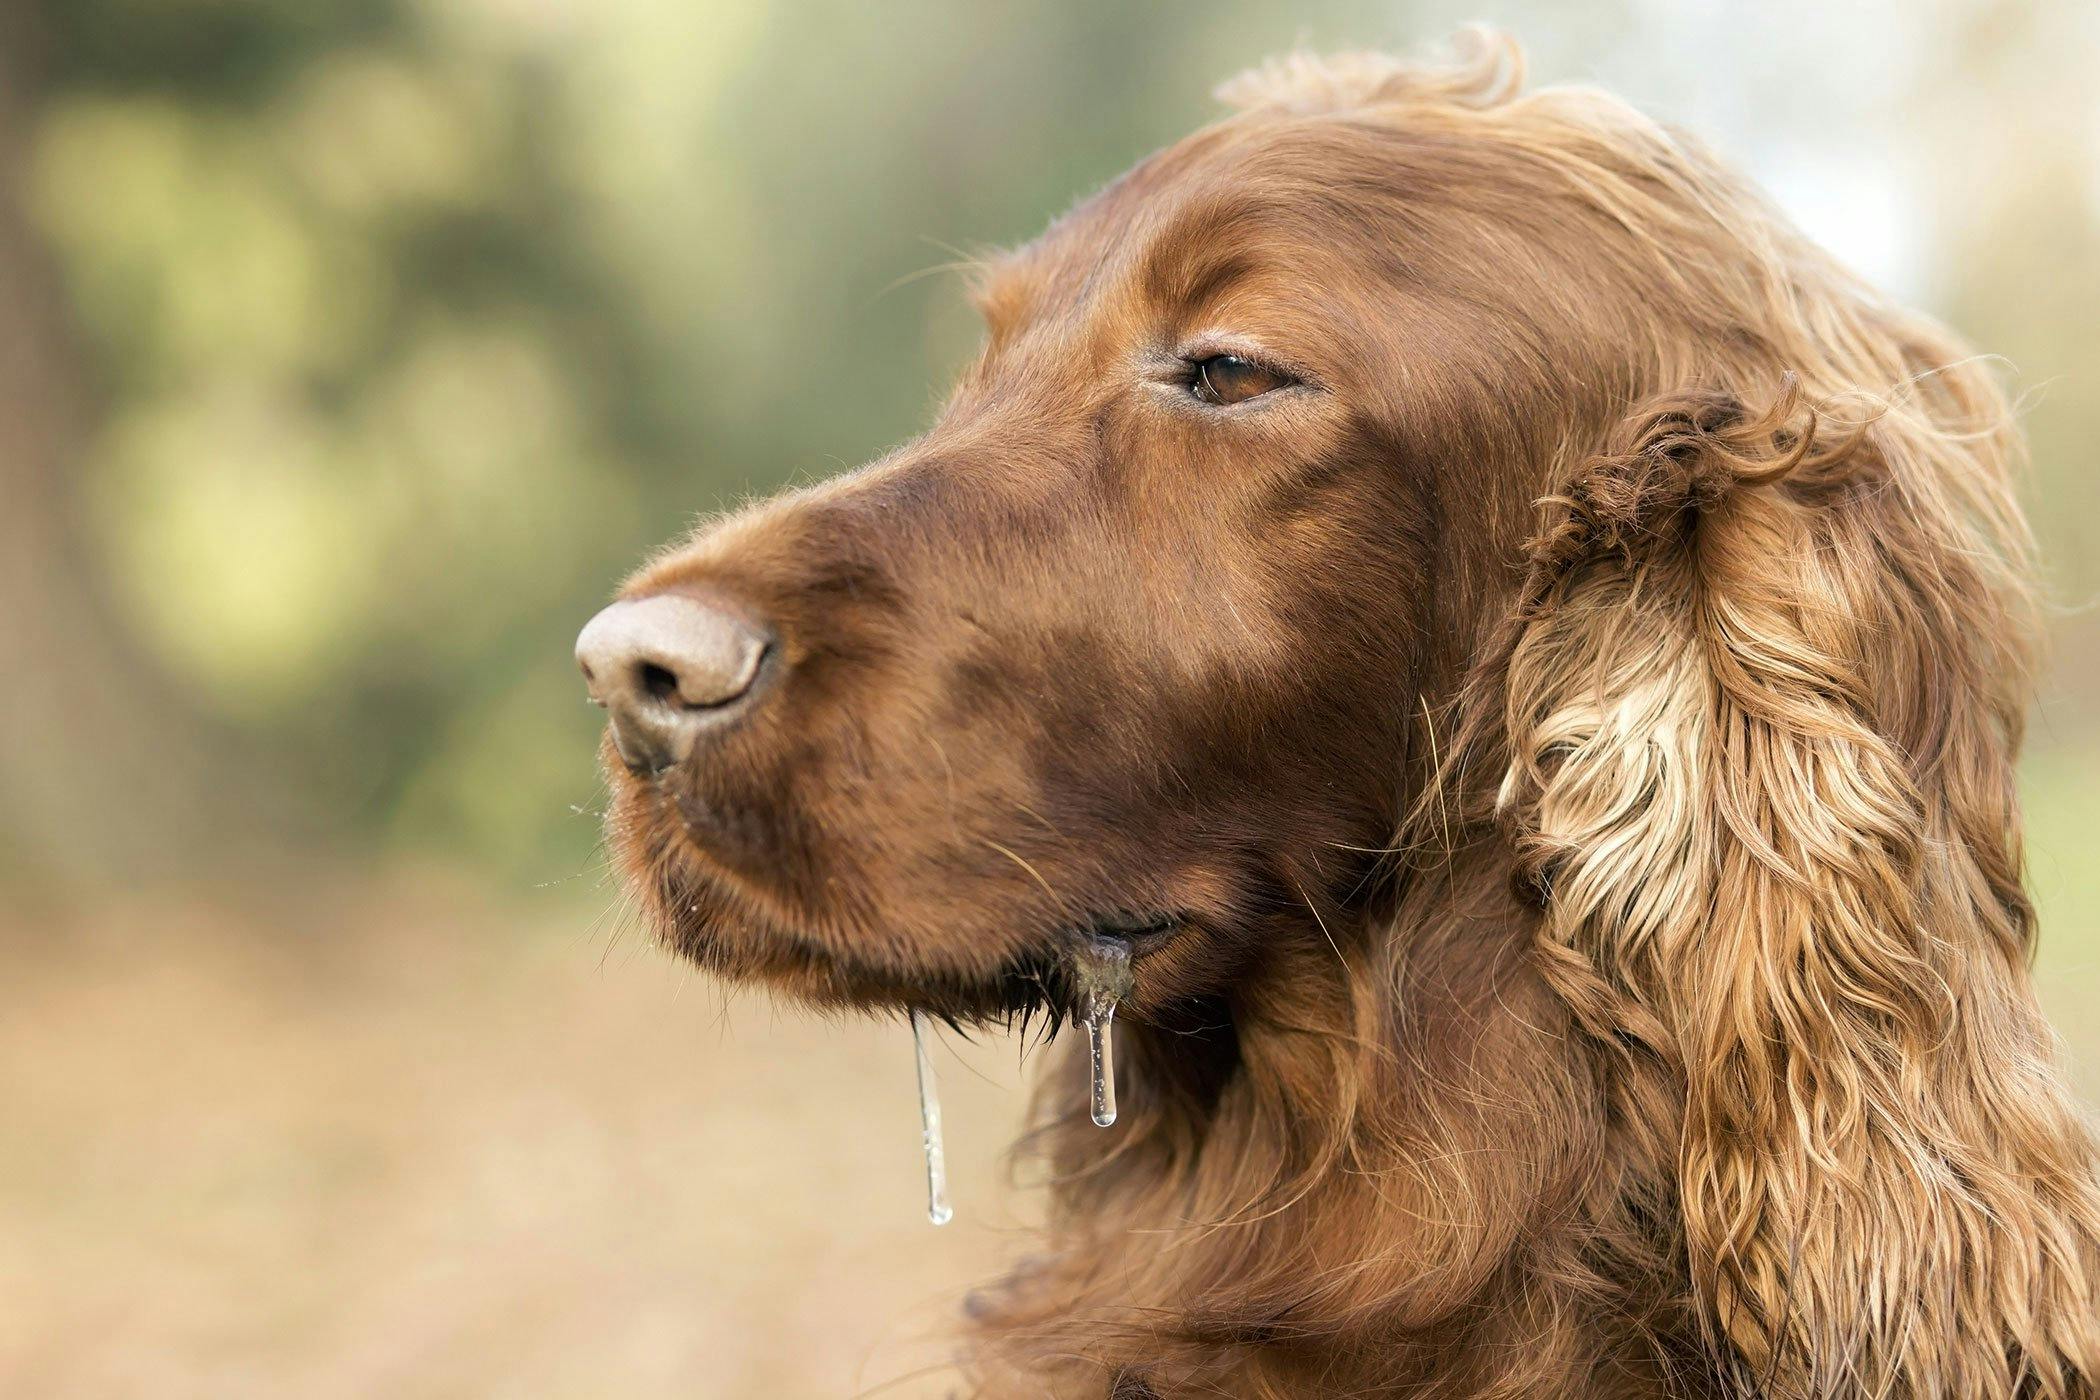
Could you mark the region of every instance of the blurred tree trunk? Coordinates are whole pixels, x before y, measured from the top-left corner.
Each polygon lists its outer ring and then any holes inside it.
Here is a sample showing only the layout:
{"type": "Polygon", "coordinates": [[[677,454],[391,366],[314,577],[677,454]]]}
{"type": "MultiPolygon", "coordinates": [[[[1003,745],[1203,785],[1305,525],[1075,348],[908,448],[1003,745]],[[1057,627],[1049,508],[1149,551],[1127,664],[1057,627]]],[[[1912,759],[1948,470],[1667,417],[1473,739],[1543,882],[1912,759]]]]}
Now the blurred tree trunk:
{"type": "Polygon", "coordinates": [[[239,786],[208,778],[214,743],[199,717],[119,623],[81,533],[80,464],[91,420],[80,355],[55,264],[36,236],[25,207],[30,140],[40,95],[41,36],[34,6],[0,5],[0,655],[7,701],[0,726],[0,877],[12,883],[83,885],[198,869],[237,849],[263,825],[249,816],[239,786]]]}

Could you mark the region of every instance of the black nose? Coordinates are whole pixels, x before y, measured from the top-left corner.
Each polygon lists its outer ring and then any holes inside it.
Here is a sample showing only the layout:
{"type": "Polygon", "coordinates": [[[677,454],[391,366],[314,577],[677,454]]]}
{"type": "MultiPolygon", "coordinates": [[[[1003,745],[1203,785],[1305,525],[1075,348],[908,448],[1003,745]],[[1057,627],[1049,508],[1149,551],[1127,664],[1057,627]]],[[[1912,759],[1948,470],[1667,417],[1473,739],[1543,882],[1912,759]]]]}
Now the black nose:
{"type": "Polygon", "coordinates": [[[650,776],[687,759],[700,735],[748,707],[771,648],[766,632],[727,609],[685,594],[668,593],[617,602],[597,614],[580,633],[575,651],[593,702],[608,709],[615,746],[628,769],[650,776]]]}

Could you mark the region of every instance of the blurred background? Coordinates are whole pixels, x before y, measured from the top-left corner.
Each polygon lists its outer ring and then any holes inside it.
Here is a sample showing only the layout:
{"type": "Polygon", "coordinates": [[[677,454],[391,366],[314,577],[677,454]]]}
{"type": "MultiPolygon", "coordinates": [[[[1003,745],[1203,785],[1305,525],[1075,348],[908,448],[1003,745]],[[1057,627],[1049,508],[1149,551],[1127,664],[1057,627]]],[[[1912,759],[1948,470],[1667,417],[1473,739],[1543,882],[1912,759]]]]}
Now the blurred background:
{"type": "Polygon", "coordinates": [[[962,250],[1025,239],[1078,196],[1214,115],[1213,83],[1292,44],[1418,48],[1479,17],[1515,31],[1539,81],[1597,81],[1708,137],[1849,262],[2003,357],[2036,449],[2030,498],[2058,600],[2056,648],[2025,771],[2046,995],[2089,1101],[2100,1084],[2100,485],[2100,8],[2084,3],[1368,3],[844,3],[840,0],[0,0],[0,886],[0,1393],[51,1396],[801,1396],[942,1394],[934,1332],[967,1283],[1020,1246],[1030,1202],[998,1184],[1026,1073],[1013,1044],[943,1049],[959,1219],[941,1232],[923,1223],[909,1039],[898,1025],[822,1024],[710,986],[659,955],[625,917],[597,854],[597,725],[569,659],[574,631],[643,552],[725,502],[833,472],[917,431],[978,334],[947,264],[962,250]]]}

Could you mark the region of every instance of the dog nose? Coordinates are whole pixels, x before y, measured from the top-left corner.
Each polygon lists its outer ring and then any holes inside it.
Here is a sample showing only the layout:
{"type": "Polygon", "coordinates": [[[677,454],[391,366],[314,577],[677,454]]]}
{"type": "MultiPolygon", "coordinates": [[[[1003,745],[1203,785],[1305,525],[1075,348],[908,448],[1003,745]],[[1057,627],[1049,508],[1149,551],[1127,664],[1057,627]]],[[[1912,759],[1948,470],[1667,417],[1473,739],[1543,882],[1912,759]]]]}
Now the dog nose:
{"type": "Polygon", "coordinates": [[[687,594],[668,593],[615,602],[590,619],[578,637],[575,653],[593,702],[607,709],[615,746],[626,767],[640,775],[653,775],[687,759],[700,735],[747,707],[770,649],[768,634],[732,611],[687,594]]]}

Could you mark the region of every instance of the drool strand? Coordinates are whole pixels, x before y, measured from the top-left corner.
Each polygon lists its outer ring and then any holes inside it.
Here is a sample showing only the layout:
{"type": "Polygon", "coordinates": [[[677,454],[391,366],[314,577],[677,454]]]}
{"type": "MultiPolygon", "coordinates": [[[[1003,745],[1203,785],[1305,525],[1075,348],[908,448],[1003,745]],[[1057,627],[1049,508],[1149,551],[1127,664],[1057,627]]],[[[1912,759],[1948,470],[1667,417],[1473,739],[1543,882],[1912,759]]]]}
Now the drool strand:
{"type": "Polygon", "coordinates": [[[1088,1031],[1092,1120],[1097,1126],[1110,1127],[1117,1119],[1112,1025],[1117,1003],[1130,992],[1133,981],[1129,948],[1124,944],[1094,938],[1075,956],[1073,971],[1081,998],[1081,1017],[1088,1031]]]}
{"type": "Polygon", "coordinates": [[[1112,1024],[1114,1004],[1111,1000],[1085,1021],[1088,1029],[1091,1082],[1091,1117],[1096,1126],[1109,1127],[1115,1122],[1117,1115],[1114,1078],[1112,1024]]]}
{"type": "Polygon", "coordinates": [[[919,1105],[922,1124],[922,1145],[926,1166],[928,1219],[935,1226],[945,1225],[953,1216],[948,1199],[939,1101],[928,1045],[928,1024],[924,1012],[914,1009],[910,1014],[914,1045],[919,1105]]]}

